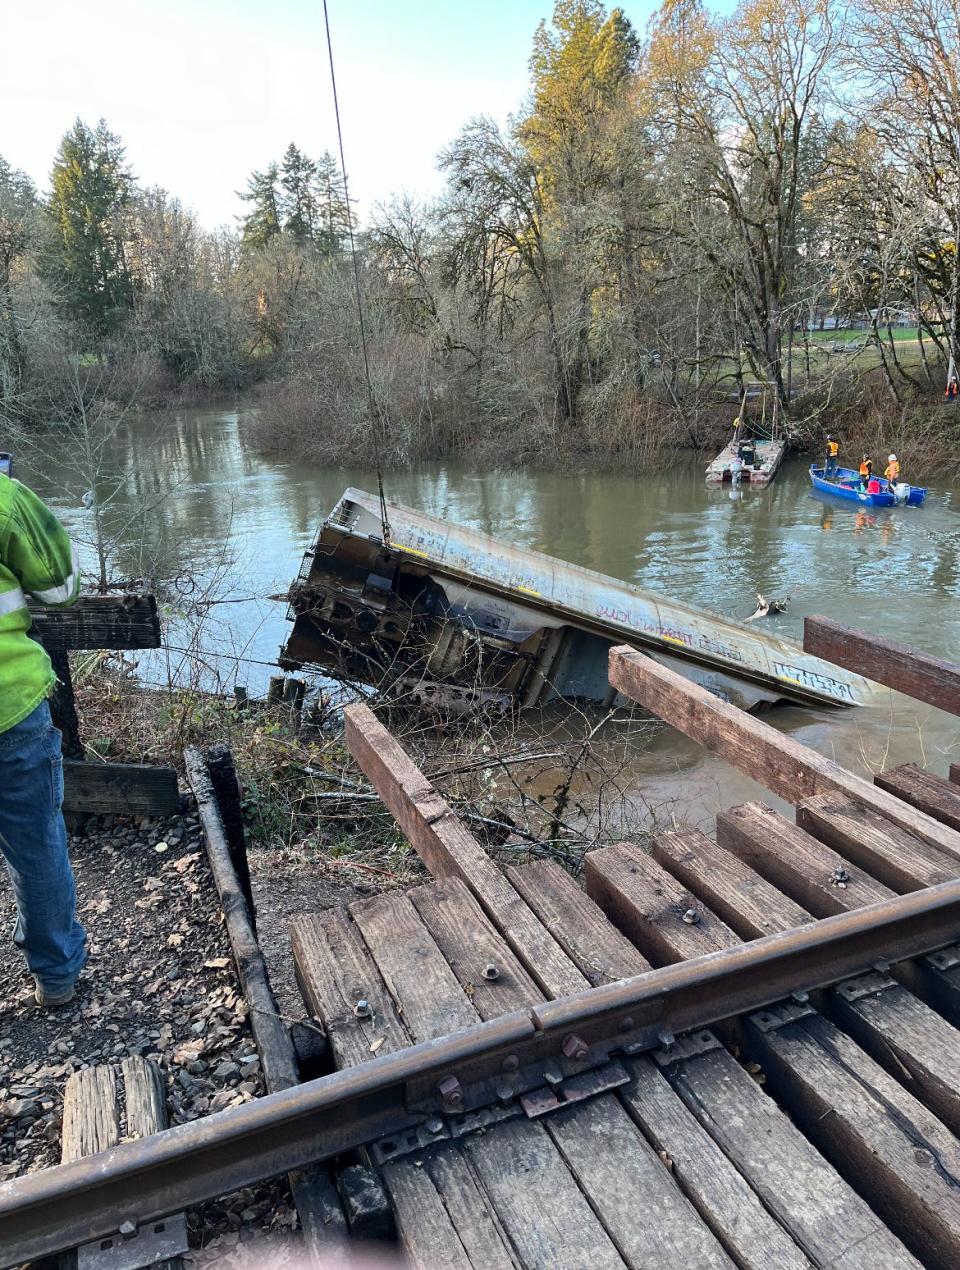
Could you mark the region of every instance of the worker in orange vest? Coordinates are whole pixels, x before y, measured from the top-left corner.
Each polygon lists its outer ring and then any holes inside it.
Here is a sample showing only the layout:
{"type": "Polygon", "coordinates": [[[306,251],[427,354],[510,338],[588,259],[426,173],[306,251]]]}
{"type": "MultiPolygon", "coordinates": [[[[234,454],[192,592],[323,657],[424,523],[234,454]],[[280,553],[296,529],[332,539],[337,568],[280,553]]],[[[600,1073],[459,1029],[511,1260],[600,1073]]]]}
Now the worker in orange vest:
{"type": "Polygon", "coordinates": [[[829,479],[835,475],[836,471],[839,452],[839,444],[832,435],[828,434],[826,442],[826,460],[824,470],[824,478],[829,479]]]}
{"type": "Polygon", "coordinates": [[[888,457],[888,463],[884,471],[884,475],[887,481],[892,485],[900,481],[900,465],[896,455],[891,453],[888,457]]]}
{"type": "Polygon", "coordinates": [[[861,488],[862,491],[866,491],[870,479],[872,475],[872,460],[864,453],[862,461],[859,467],[859,473],[861,488]]]}

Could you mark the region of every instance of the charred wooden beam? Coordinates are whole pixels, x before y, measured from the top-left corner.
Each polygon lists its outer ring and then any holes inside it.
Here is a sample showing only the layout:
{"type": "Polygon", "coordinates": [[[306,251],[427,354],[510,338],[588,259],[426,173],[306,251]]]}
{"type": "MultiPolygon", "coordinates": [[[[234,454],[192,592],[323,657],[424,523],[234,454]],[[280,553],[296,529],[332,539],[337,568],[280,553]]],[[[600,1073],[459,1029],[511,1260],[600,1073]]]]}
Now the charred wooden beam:
{"type": "Polygon", "coordinates": [[[157,817],[177,814],[180,810],[180,798],[176,772],[172,767],[73,760],[68,758],[64,763],[64,810],[72,813],[135,815],[157,817]]]}
{"type": "MultiPolygon", "coordinates": [[[[198,750],[188,749],[184,754],[188,779],[196,798],[207,854],[223,913],[241,987],[249,1009],[251,1026],[261,1061],[264,1080],[269,1094],[276,1094],[300,1084],[294,1044],[277,1008],[264,959],[253,924],[251,913],[236,871],[210,772],[198,750]]],[[[290,1171],[289,1180],[306,1243],[318,1258],[346,1235],[346,1221],[329,1172],[321,1165],[290,1171]]]]}
{"type": "Polygon", "coordinates": [[[62,737],[62,751],[65,758],[78,759],[83,758],[84,750],[80,735],[69,657],[65,650],[57,649],[49,653],[51,663],[58,680],[49,703],[53,723],[60,730],[62,737]]]}
{"type": "Polygon", "coordinates": [[[919,651],[913,647],[817,616],[805,617],[803,643],[804,651],[953,714],[960,714],[960,666],[919,651]]]}
{"type": "Polygon", "coordinates": [[[242,795],[231,750],[226,744],[219,744],[208,748],[206,755],[206,762],[221,817],[231,859],[240,888],[248,906],[252,924],[256,930],[256,913],[250,875],[242,813],[242,795]]]}
{"type": "Polygon", "coordinates": [[[161,630],[156,598],[153,594],[109,596],[81,596],[76,605],[69,608],[52,608],[36,605],[29,606],[33,622],[31,634],[42,643],[48,652],[102,649],[115,650],[157,648],[161,646],[161,630]]]}

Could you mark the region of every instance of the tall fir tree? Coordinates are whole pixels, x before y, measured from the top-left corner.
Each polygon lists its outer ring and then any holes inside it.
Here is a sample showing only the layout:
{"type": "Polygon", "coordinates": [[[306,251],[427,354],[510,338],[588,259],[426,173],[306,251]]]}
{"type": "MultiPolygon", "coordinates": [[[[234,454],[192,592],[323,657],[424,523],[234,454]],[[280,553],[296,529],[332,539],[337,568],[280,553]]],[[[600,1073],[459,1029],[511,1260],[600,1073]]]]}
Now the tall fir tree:
{"type": "Polygon", "coordinates": [[[14,168],[0,155],[0,413],[5,402],[17,396],[22,378],[24,357],[21,316],[18,312],[14,296],[14,275],[30,248],[36,234],[39,204],[33,184],[25,173],[14,168]]]}
{"type": "Polygon", "coordinates": [[[126,215],[133,189],[133,176],[126,165],[123,144],[102,119],[93,131],[79,117],[62,139],[51,174],[51,192],[48,209],[53,230],[44,263],[47,274],[54,281],[62,305],[92,338],[110,335],[122,325],[133,307],[134,290],[125,250],[126,215]]]}
{"type": "Polygon", "coordinates": [[[345,179],[339,165],[329,151],[325,151],[316,164],[315,186],[318,209],[318,224],[315,242],[322,254],[329,256],[337,255],[344,250],[355,221],[347,196],[345,179]]]}
{"type": "Polygon", "coordinates": [[[283,191],[283,230],[302,246],[315,241],[319,217],[319,211],[316,188],[317,165],[291,141],[285,153],[280,170],[280,184],[283,191]]]}
{"type": "Polygon", "coordinates": [[[254,171],[249,179],[247,192],[239,195],[242,200],[251,204],[251,210],[241,221],[241,243],[244,248],[250,250],[262,250],[276,236],[281,232],[281,202],[279,165],[271,162],[264,171],[254,171]]]}

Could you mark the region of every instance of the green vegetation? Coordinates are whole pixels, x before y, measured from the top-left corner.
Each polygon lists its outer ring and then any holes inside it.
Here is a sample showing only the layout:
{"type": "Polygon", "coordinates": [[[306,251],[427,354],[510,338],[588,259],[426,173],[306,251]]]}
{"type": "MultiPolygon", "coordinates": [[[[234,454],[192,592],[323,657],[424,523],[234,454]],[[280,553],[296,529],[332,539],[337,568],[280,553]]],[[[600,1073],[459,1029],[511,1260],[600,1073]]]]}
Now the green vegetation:
{"type": "Polygon", "coordinates": [[[260,447],[332,461],[402,463],[464,451],[497,462],[597,461],[639,465],[678,447],[711,442],[747,389],[761,384],[765,411],[811,437],[851,408],[885,412],[894,426],[906,410],[939,401],[960,340],[960,125],[960,29],[951,11],[910,0],[744,0],[730,17],[713,16],[698,0],[663,0],[642,39],[623,11],[594,0],[559,0],[533,35],[528,95],[507,129],[484,116],[469,121],[437,157],[446,188],[429,206],[398,196],[377,207],[357,238],[369,356],[361,345],[349,245],[354,222],[342,173],[329,153],[314,160],[296,145],[249,176],[236,231],[207,232],[166,190],[139,188],[118,138],[105,125],[73,124],[55,157],[47,195],[0,159],[0,423],[57,419],[98,395],[119,403],[256,388],[248,435],[260,447]]]}

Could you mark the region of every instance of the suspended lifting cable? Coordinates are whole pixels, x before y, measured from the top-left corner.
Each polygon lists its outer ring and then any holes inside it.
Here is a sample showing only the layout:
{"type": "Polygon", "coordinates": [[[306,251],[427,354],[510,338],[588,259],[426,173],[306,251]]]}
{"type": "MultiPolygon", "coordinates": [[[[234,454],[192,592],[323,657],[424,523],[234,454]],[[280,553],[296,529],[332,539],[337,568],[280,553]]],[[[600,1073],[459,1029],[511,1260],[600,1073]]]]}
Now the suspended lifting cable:
{"type": "Polygon", "coordinates": [[[347,222],[354,279],[356,300],[366,385],[370,410],[378,429],[378,455],[376,467],[383,541],[388,548],[391,544],[391,532],[388,518],[382,473],[379,460],[380,450],[385,434],[384,420],[376,401],[371,378],[359,267],[353,227],[336,80],[327,0],[323,0],[323,8],[328,55],[340,160],[347,214],[347,222]]]}

